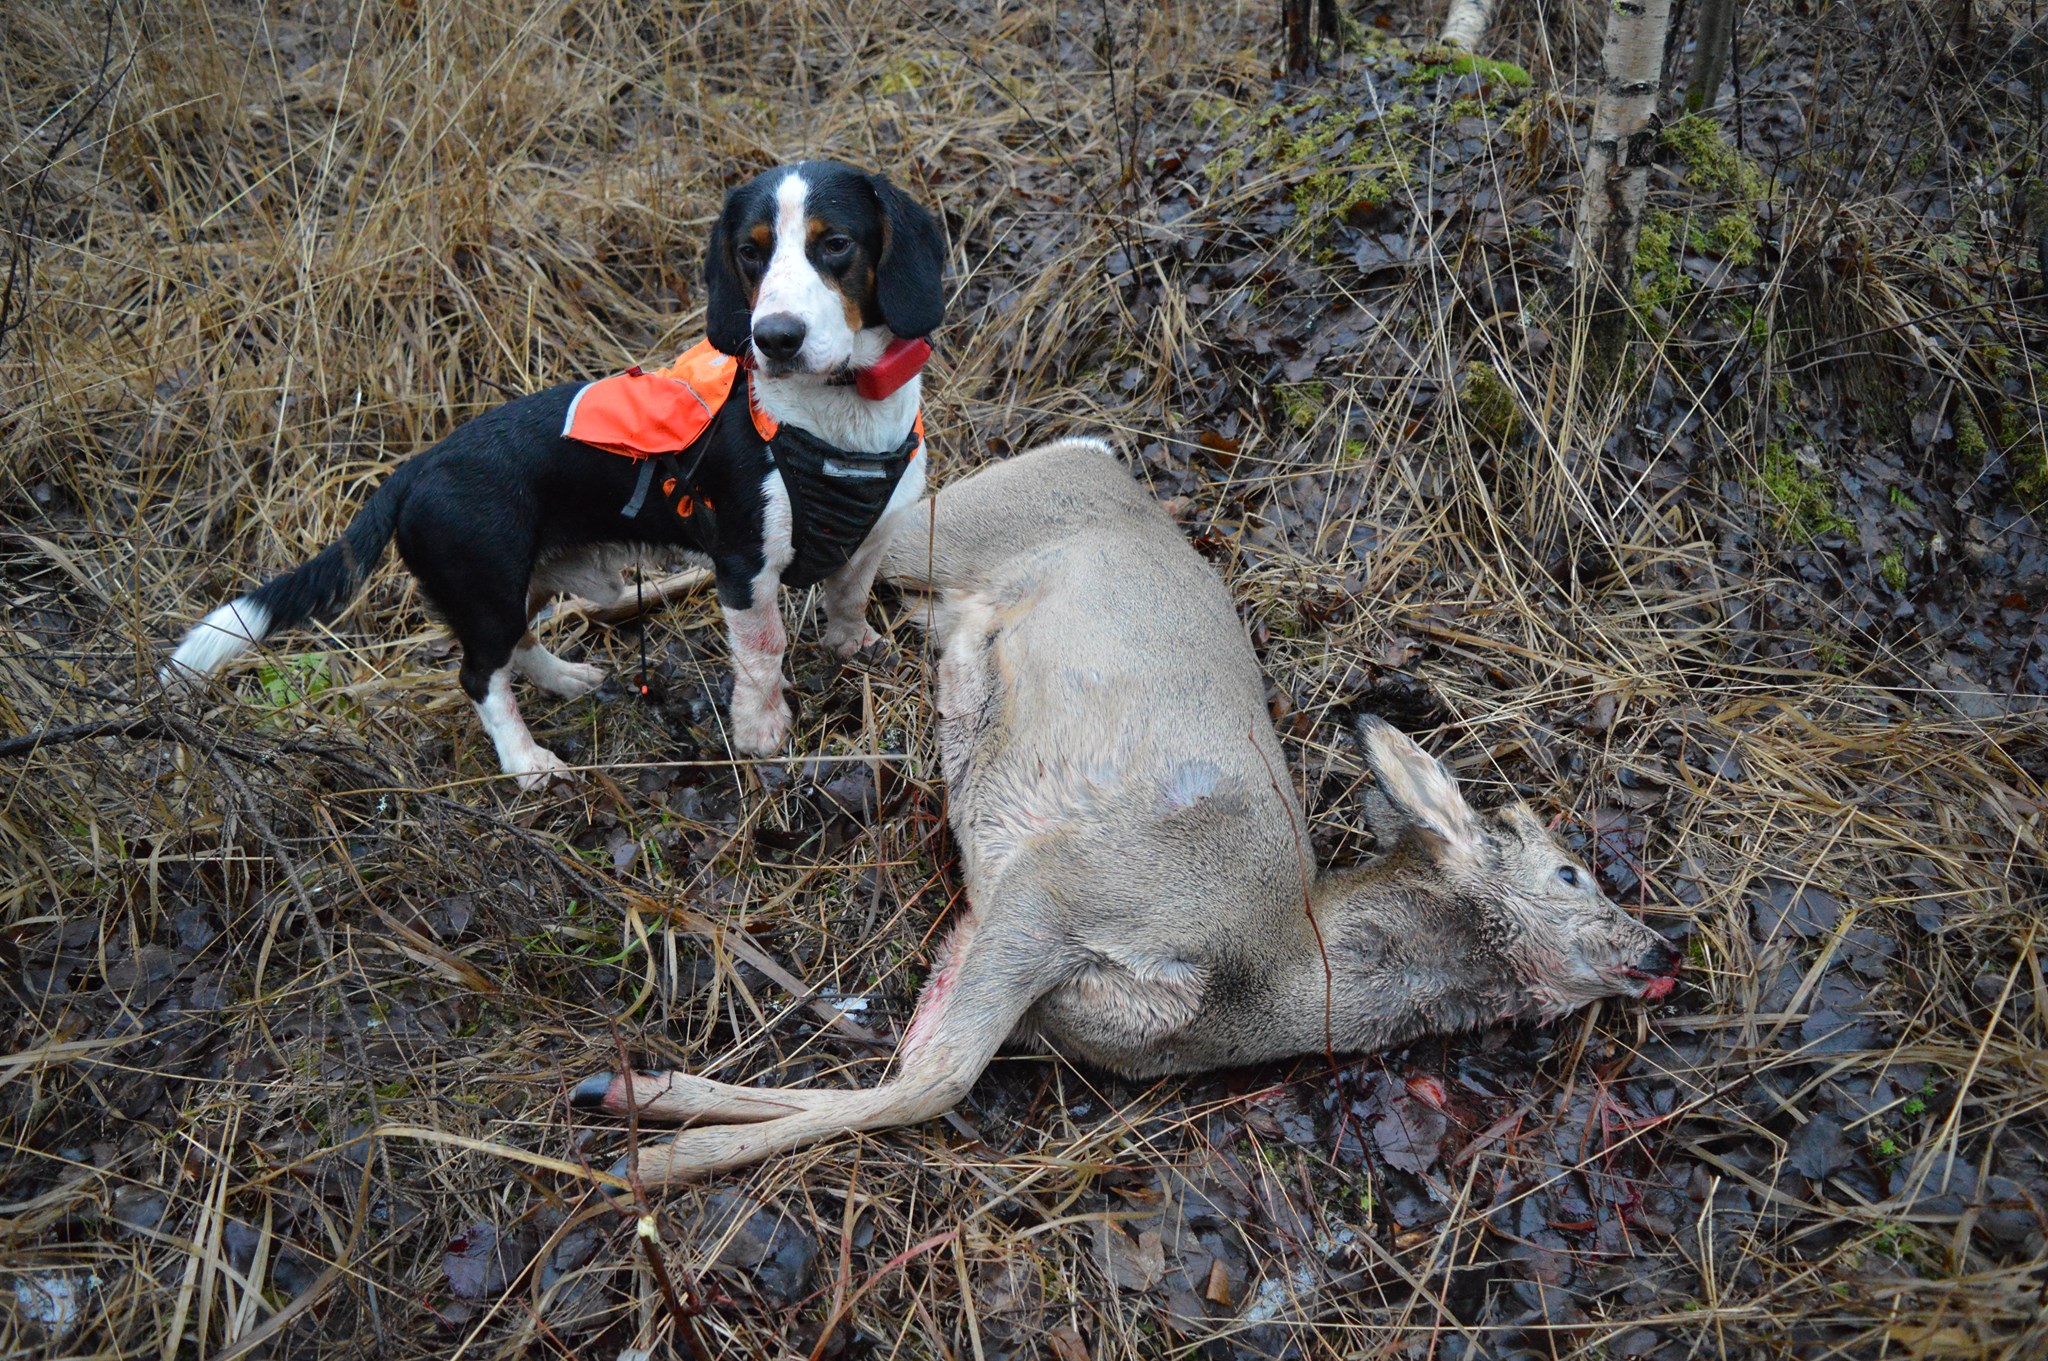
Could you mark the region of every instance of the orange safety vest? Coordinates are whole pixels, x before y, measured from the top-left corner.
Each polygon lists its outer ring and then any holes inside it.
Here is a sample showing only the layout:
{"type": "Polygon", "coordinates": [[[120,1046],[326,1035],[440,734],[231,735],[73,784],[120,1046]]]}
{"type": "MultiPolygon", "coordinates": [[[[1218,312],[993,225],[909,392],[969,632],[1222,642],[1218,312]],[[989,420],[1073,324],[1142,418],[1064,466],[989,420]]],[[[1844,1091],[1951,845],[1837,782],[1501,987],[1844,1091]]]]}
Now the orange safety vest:
{"type": "MultiPolygon", "coordinates": [[[[701,439],[729,398],[741,365],[705,340],[683,353],[669,366],[649,372],[639,367],[587,384],[570,400],[561,435],[643,463],[639,485],[622,513],[629,518],[639,514],[658,460],[686,452],[701,439]]],[[[816,580],[830,558],[844,559],[872,525],[900,472],[888,476],[889,487],[858,485],[849,479],[872,477],[871,472],[819,457],[824,447],[803,431],[802,447],[775,454],[779,423],[753,400],[749,383],[748,404],[755,429],[782,470],[795,519],[798,576],[816,580]],[[862,504],[841,504],[850,493],[862,504]],[[810,545],[815,536],[834,542],[810,545]]],[[[687,471],[671,465],[661,493],[684,520],[713,505],[693,484],[694,462],[687,471]]],[[[904,465],[925,453],[922,411],[916,416],[904,465]]],[[[845,455],[846,464],[869,456],[845,455]]]]}
{"type": "MultiPolygon", "coordinates": [[[[738,361],[704,341],[681,354],[672,365],[649,372],[635,366],[624,373],[589,383],[572,399],[561,435],[634,459],[685,451],[701,437],[727,399],[739,370],[738,361]]],[[[778,422],[749,400],[754,424],[763,440],[772,440],[778,432],[778,422]]]]}

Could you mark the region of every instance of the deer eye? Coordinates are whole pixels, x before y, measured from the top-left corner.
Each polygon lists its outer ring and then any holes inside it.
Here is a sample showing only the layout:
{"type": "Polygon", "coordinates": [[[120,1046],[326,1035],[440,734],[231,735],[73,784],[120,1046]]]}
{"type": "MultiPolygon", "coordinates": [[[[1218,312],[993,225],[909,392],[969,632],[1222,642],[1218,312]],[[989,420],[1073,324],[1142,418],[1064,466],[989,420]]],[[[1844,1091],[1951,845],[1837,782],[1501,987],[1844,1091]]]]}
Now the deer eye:
{"type": "Polygon", "coordinates": [[[1574,866],[1566,864],[1559,867],[1556,872],[1557,878],[1566,886],[1575,888],[1580,886],[1582,882],[1581,872],[1574,866]]]}

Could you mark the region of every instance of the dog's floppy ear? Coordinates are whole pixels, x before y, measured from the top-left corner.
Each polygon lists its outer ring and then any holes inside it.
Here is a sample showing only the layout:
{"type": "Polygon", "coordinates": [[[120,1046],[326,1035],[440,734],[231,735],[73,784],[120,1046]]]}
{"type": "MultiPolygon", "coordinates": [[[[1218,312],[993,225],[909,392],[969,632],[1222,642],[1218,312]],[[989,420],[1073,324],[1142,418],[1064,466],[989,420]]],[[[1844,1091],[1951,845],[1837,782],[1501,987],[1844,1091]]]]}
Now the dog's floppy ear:
{"type": "Polygon", "coordinates": [[[732,243],[741,215],[742,189],[735,189],[728,194],[719,219],[708,242],[703,267],[706,292],[705,324],[707,339],[719,351],[739,358],[749,347],[751,332],[751,304],[733,262],[732,243]]]}
{"type": "Polygon", "coordinates": [[[937,218],[882,176],[870,174],[867,178],[881,209],[884,228],[882,252],[876,266],[876,296],[884,322],[895,335],[905,339],[924,338],[937,330],[944,317],[945,293],[943,279],[946,243],[937,218]]]}

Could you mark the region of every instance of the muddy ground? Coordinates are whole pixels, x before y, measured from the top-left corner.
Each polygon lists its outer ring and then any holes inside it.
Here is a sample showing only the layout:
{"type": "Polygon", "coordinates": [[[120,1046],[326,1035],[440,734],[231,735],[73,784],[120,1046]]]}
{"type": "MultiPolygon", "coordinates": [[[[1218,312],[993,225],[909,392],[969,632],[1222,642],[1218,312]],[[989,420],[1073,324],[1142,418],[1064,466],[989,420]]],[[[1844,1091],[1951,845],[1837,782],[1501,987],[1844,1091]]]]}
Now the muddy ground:
{"type": "MultiPolygon", "coordinates": [[[[0,311],[0,984],[10,993],[0,1099],[0,1347],[10,1355],[747,1356],[2032,1357],[2048,1349],[2048,980],[2043,971],[2048,452],[2043,443],[2042,40],[2025,5],[1981,0],[1965,33],[1942,6],[1744,5],[1735,78],[1705,115],[1668,118],[1619,356],[1596,350],[1566,263],[1603,11],[1591,3],[1509,4],[1480,62],[1429,50],[1435,6],[1345,5],[1343,43],[1310,78],[1280,77],[1277,5],[453,4],[0,8],[0,144],[12,280],[0,311]],[[927,387],[941,477],[1066,431],[1107,431],[1229,581],[1260,654],[1325,864],[1371,855],[1349,720],[1384,713],[1448,760],[1482,803],[1528,798],[1689,961],[1675,994],[1530,1028],[1158,1084],[1121,1083],[1045,1057],[1001,1060],[948,1122],[841,1141],[699,1186],[610,1200],[588,1175],[652,1133],[568,1113],[569,1084],[630,1060],[764,1083],[877,1081],[958,896],[915,634],[844,668],[799,627],[795,759],[735,763],[723,738],[725,650],[708,592],[662,614],[643,637],[658,699],[527,700],[540,739],[592,772],[570,793],[513,790],[453,684],[451,647],[394,569],[332,631],[277,640],[198,701],[163,696],[149,679],[170,642],[204,610],[325,544],[389,467],[503,395],[675,353],[698,335],[700,244],[723,187],[779,159],[824,152],[886,169],[946,216],[956,295],[927,387]]],[[[642,634],[569,619],[550,645],[637,676],[642,634]]]]}

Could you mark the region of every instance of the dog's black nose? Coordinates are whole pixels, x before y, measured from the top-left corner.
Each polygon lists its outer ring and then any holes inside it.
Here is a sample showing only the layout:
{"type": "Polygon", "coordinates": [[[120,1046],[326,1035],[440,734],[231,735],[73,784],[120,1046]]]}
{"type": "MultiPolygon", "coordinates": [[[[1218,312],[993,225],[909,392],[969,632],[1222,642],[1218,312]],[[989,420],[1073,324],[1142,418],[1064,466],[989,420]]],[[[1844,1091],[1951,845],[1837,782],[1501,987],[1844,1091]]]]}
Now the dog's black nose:
{"type": "Polygon", "coordinates": [[[756,321],[752,328],[752,338],[755,346],[765,358],[778,362],[787,362],[794,359],[804,343],[807,327],[801,319],[790,313],[776,313],[756,321]]]}

